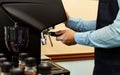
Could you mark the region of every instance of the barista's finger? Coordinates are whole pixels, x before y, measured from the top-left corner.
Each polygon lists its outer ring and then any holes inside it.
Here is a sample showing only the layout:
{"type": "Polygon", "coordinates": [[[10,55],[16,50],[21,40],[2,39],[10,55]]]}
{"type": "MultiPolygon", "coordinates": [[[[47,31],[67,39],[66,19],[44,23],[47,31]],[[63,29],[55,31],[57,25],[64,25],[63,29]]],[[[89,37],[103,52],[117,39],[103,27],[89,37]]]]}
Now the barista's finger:
{"type": "Polygon", "coordinates": [[[66,31],[64,30],[60,30],[54,33],[58,34],[56,35],[61,35],[66,31]]]}
{"type": "Polygon", "coordinates": [[[57,41],[62,41],[62,40],[61,36],[57,37],[56,38],[57,41]]]}
{"type": "Polygon", "coordinates": [[[64,39],[64,35],[63,34],[61,35],[56,37],[57,42],[58,41],[61,41],[61,43],[64,39]]]}

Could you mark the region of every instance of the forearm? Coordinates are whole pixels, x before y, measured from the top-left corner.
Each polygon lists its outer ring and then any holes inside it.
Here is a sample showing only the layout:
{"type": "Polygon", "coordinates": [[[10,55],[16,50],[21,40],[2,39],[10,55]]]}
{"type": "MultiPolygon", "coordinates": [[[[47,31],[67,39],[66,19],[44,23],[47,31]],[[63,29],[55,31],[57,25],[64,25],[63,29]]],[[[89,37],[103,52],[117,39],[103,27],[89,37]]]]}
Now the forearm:
{"type": "Polygon", "coordinates": [[[86,32],[76,33],[74,37],[76,42],[79,44],[81,44],[90,46],[94,47],[107,48],[111,48],[120,46],[120,19],[119,15],[120,17],[120,12],[119,10],[117,17],[114,21],[115,22],[105,27],[94,31],[90,31],[86,32]]]}
{"type": "Polygon", "coordinates": [[[86,32],[78,33],[75,34],[75,41],[79,44],[81,44],[94,47],[106,48],[115,47],[119,45],[120,45],[120,41],[119,43],[120,39],[118,36],[117,38],[118,35],[114,33],[115,32],[110,29],[106,27],[101,29],[94,31],[90,31],[86,32]]]}
{"type": "Polygon", "coordinates": [[[80,31],[81,32],[93,30],[97,29],[96,28],[96,21],[87,21],[80,19],[70,17],[69,20],[68,20],[66,25],[67,27],[72,29],[78,32],[80,31]]]}

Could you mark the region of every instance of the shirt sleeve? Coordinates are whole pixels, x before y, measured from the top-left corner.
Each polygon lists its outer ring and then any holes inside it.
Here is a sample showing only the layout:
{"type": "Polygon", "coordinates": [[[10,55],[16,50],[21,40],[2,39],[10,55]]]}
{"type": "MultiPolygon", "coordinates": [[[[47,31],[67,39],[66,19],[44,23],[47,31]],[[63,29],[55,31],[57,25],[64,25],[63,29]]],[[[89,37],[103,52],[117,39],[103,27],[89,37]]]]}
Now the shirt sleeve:
{"type": "Polygon", "coordinates": [[[90,46],[94,47],[107,48],[111,48],[120,46],[120,9],[119,11],[116,18],[113,23],[107,26],[97,30],[95,30],[84,32],[77,32],[74,37],[76,42],[79,44],[90,46]]]}
{"type": "Polygon", "coordinates": [[[70,17],[66,26],[67,26],[67,27],[79,32],[81,31],[82,32],[86,31],[95,30],[96,28],[96,21],[88,21],[76,18],[70,17]]]}

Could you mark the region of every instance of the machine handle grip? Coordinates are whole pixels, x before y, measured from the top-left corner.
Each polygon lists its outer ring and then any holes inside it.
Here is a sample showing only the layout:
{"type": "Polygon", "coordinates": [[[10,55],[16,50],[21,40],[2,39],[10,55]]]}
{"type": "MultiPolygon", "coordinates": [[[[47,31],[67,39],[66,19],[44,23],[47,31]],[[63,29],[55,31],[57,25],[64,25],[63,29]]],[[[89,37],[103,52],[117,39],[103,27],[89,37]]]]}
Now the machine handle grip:
{"type": "Polygon", "coordinates": [[[49,32],[47,33],[51,36],[52,36],[56,37],[61,35],[58,35],[54,32],[49,32]]]}

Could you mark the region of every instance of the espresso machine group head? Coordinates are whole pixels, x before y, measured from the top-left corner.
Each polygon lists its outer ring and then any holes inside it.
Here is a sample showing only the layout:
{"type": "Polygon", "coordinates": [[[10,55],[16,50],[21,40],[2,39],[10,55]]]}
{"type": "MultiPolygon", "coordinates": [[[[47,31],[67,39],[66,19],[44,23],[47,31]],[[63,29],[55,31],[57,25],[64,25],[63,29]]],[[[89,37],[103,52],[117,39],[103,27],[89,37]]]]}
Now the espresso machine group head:
{"type": "Polygon", "coordinates": [[[50,27],[52,27],[66,20],[66,17],[64,8],[61,0],[0,0],[0,33],[0,52],[5,53],[5,54],[9,61],[10,59],[11,61],[11,54],[7,49],[4,42],[4,26],[12,26],[17,23],[20,26],[25,26],[29,28],[29,43],[27,49],[23,52],[26,52],[30,54],[28,55],[35,57],[37,60],[38,65],[40,62],[41,44],[40,45],[41,41],[40,39],[41,37],[41,32],[46,29],[50,27]]]}

